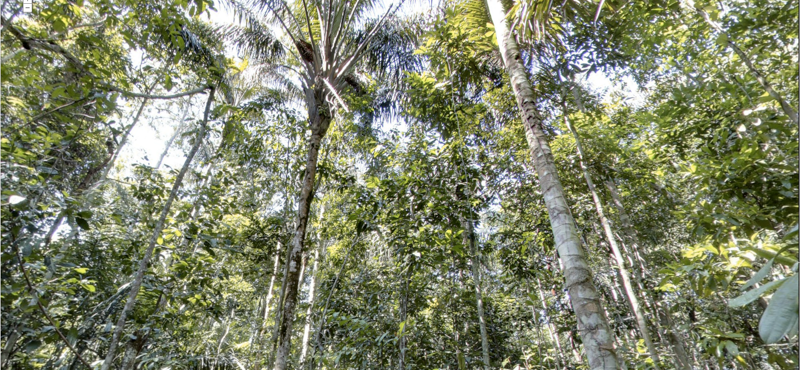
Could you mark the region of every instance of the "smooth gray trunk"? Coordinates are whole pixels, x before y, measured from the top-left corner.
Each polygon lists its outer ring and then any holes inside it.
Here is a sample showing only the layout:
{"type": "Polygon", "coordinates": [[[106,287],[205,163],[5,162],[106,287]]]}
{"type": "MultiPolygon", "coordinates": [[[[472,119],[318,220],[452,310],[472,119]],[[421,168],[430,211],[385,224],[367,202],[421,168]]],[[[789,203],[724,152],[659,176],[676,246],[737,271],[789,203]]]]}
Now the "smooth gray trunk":
{"type": "MultiPolygon", "coordinates": [[[[301,351],[299,363],[301,368],[305,367],[306,358],[308,351],[308,346],[310,335],[311,326],[313,325],[312,313],[316,297],[317,281],[316,276],[319,272],[319,266],[321,252],[324,247],[321,233],[318,229],[318,246],[314,254],[313,260],[314,259],[309,286],[309,303],[306,311],[306,315],[301,346],[301,351]]],[[[323,203],[320,212],[320,225],[324,219],[325,208],[323,203]]]]}
{"type": "MultiPolygon", "coordinates": [[[[297,301],[300,272],[300,266],[302,258],[310,208],[313,197],[315,177],[321,142],[330,124],[330,117],[318,114],[310,115],[314,121],[311,126],[311,136],[309,140],[308,153],[304,177],[300,194],[298,198],[298,209],[296,223],[296,228],[287,261],[287,278],[285,298],[283,303],[279,333],[279,342],[274,366],[274,370],[286,370],[289,355],[294,317],[297,301]]],[[[316,106],[308,112],[318,113],[316,106]]]]}
{"type": "Polygon", "coordinates": [[[565,282],[576,318],[578,330],[582,338],[590,369],[617,369],[618,365],[613,336],[604,313],[598,292],[592,281],[592,274],[581,246],[580,240],[559,179],[547,138],[542,126],[542,119],[536,103],[534,94],[515,39],[508,29],[505,10],[500,0],[485,0],[493,22],[501,54],[514,91],[539,182],[548,212],[557,250],[564,267],[565,282]]]}
{"type": "Polygon", "coordinates": [[[472,258],[471,266],[477,303],[477,307],[480,331],[481,336],[482,354],[483,365],[485,370],[490,370],[490,362],[488,341],[483,304],[481,281],[479,268],[480,262],[479,253],[476,244],[472,221],[465,221],[464,226],[465,230],[463,236],[465,244],[469,247],[472,258]]]}
{"type": "Polygon", "coordinates": [[[215,89],[211,88],[205,109],[204,117],[201,123],[197,138],[176,178],[170,193],[164,205],[159,219],[156,224],[144,256],[140,261],[136,274],[133,281],[127,301],[121,312],[110,342],[107,355],[102,365],[101,370],[109,370],[115,358],[117,346],[122,335],[126,321],[128,313],[132,311],[137,296],[142,284],[144,276],[155,248],[156,242],[162,231],[168,214],[172,204],[176,197],[179,189],[194,157],[202,143],[205,137],[210,110],[214,97],[215,89]]]}
{"type": "Polygon", "coordinates": [[[267,322],[270,312],[270,305],[273,298],[273,293],[277,274],[280,264],[281,243],[279,242],[276,248],[275,256],[274,258],[273,269],[267,294],[265,301],[265,305],[262,324],[262,331],[261,329],[262,336],[266,331],[267,326],[267,322]]]}

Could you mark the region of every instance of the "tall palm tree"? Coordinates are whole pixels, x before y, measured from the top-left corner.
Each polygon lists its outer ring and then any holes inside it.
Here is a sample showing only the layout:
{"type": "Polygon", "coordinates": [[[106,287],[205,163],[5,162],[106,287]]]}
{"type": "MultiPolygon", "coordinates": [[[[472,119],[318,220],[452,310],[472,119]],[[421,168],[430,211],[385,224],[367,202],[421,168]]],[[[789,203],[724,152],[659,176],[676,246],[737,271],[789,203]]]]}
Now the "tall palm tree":
{"type": "MultiPolygon", "coordinates": [[[[354,74],[358,65],[389,68],[404,68],[408,59],[364,57],[370,53],[395,52],[408,49],[379,47],[375,41],[385,44],[387,32],[393,29],[389,26],[400,4],[391,4],[378,19],[369,19],[368,14],[376,9],[376,3],[372,0],[303,0],[288,4],[282,0],[254,0],[247,4],[234,1],[228,2],[243,22],[242,26],[229,26],[224,30],[237,46],[255,60],[264,62],[270,66],[269,75],[281,77],[281,83],[303,99],[307,110],[310,133],[305,169],[297,202],[298,206],[293,239],[290,246],[285,273],[285,288],[281,302],[278,341],[274,365],[274,370],[284,370],[287,366],[299,286],[300,268],[311,204],[313,197],[318,158],[322,142],[337,111],[350,111],[342,95],[362,90],[354,74]],[[275,57],[281,51],[287,52],[292,56],[290,65],[275,63],[275,57]],[[277,28],[291,44],[281,40],[271,31],[271,27],[277,28]],[[294,84],[286,75],[291,75],[300,82],[298,87],[294,84]]],[[[389,38],[397,42],[405,42],[402,38],[389,38]]]]}

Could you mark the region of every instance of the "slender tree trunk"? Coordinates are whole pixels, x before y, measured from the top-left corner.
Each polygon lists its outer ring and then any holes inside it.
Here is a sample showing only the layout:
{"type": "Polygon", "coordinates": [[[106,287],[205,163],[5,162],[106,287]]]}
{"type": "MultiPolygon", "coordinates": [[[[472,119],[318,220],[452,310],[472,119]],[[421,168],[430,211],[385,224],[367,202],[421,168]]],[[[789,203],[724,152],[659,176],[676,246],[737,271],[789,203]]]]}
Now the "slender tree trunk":
{"type": "Polygon", "coordinates": [[[400,337],[398,341],[399,352],[398,363],[398,370],[405,370],[405,357],[406,349],[405,340],[406,336],[407,314],[408,292],[410,279],[411,275],[411,267],[409,266],[408,276],[407,274],[405,281],[404,295],[401,302],[401,323],[403,326],[400,331],[400,337]]]}
{"type": "Polygon", "coordinates": [[[624,259],[616,240],[609,221],[605,215],[603,206],[587,168],[585,161],[585,156],[578,133],[572,125],[566,115],[566,104],[562,106],[563,121],[574,137],[580,166],[586,183],[595,205],[596,211],[600,220],[604,233],[613,253],[618,271],[624,287],[626,297],[636,321],[640,334],[644,340],[654,364],[654,367],[658,370],[660,361],[657,350],[652,340],[647,323],[638,300],[636,292],[632,285],[629,271],[625,265],[624,259]]]}
{"type": "MultiPolygon", "coordinates": [[[[309,213],[313,196],[315,177],[321,142],[330,123],[330,117],[317,114],[312,116],[315,121],[312,125],[304,178],[298,202],[298,208],[296,228],[287,263],[288,270],[285,299],[283,303],[279,334],[279,341],[274,370],[286,370],[291,341],[293,323],[297,300],[300,272],[299,270],[303,252],[309,213]]],[[[308,110],[316,112],[316,107],[308,110]]]]}
{"type": "Polygon", "coordinates": [[[731,35],[716,22],[709,17],[708,13],[698,6],[697,10],[708,24],[717,31],[727,36],[728,44],[738,56],[765,91],[778,102],[784,112],[796,125],[800,123],[797,112],[779,93],[775,91],[770,83],[766,78],[753,63],[751,59],[736,43],[730,36],[731,35]]]}
{"type": "Polygon", "coordinates": [[[286,294],[286,289],[288,276],[289,262],[290,262],[289,257],[291,252],[291,248],[287,248],[283,268],[283,273],[281,282],[280,293],[277,304],[276,309],[272,336],[270,342],[272,345],[272,349],[269,362],[270,367],[274,366],[277,352],[283,310],[280,308],[284,305],[286,294]]]}
{"type": "Polygon", "coordinates": [[[188,113],[191,106],[187,101],[187,105],[184,108],[180,119],[177,126],[176,125],[175,131],[166,144],[164,149],[162,153],[159,157],[159,159],[155,167],[156,169],[160,168],[172,145],[175,140],[181,132],[182,126],[183,128],[183,123],[188,113]]]}
{"type": "MultiPolygon", "coordinates": [[[[548,345],[548,351],[553,344],[557,346],[556,350],[554,354],[554,359],[556,370],[561,370],[561,353],[560,343],[555,339],[552,331],[549,324],[549,317],[548,321],[545,325],[549,333],[550,338],[550,342],[548,345]]],[[[536,313],[536,307],[532,305],[531,310],[535,324],[537,328],[537,334],[541,343],[543,341],[541,333],[541,328],[538,317],[536,313]]],[[[543,309],[546,315],[547,310],[545,301],[540,287],[539,294],[543,309]]],[[[530,296],[529,284],[526,284],[526,294],[530,296]]],[[[537,281],[538,284],[538,278],[537,281]]]]}
{"type": "Polygon", "coordinates": [[[8,361],[13,353],[12,350],[14,349],[15,345],[21,334],[20,329],[21,324],[14,327],[11,331],[11,333],[4,343],[5,344],[2,350],[2,359],[1,357],[0,362],[3,368],[6,368],[8,361]]]}
{"type": "MultiPolygon", "coordinates": [[[[301,370],[305,366],[305,362],[308,351],[308,346],[311,327],[313,324],[312,314],[316,296],[317,283],[316,276],[319,272],[319,266],[321,251],[324,247],[321,233],[318,229],[318,245],[313,258],[314,259],[309,286],[309,303],[306,312],[306,317],[302,339],[300,359],[299,361],[301,370]]],[[[324,203],[320,211],[320,224],[322,223],[325,210],[324,203]]]]}
{"type": "Polygon", "coordinates": [[[136,368],[136,359],[139,354],[142,350],[146,342],[147,338],[141,330],[137,330],[134,334],[137,338],[129,340],[126,345],[120,370],[132,370],[136,368]]]}
{"type": "MultiPolygon", "coordinates": [[[[341,267],[336,276],[330,289],[320,316],[320,321],[317,327],[315,335],[315,346],[318,351],[320,356],[322,353],[321,337],[322,329],[325,323],[327,312],[331,298],[336,289],[338,282],[346,267],[351,253],[354,247],[351,247],[346,254],[341,267]]],[[[319,355],[315,351],[310,359],[311,363],[313,369],[315,355],[319,355]]]]}
{"type": "Polygon", "coordinates": [[[657,311],[659,315],[662,325],[665,329],[667,337],[673,349],[675,357],[676,368],[682,370],[691,370],[691,363],[682,343],[683,340],[678,333],[672,321],[667,307],[657,311]]]}
{"type": "Polygon", "coordinates": [[[123,135],[115,151],[113,156],[105,170],[102,177],[101,176],[101,181],[106,179],[110,171],[114,166],[114,164],[119,156],[129,137],[132,131],[139,121],[145,107],[149,100],[145,98],[142,102],[133,120],[123,135]]]}
{"type": "Polygon", "coordinates": [[[159,219],[156,224],[147,249],[139,264],[138,269],[134,278],[127,301],[121,312],[110,342],[107,355],[102,365],[101,370],[109,370],[115,358],[117,346],[122,335],[128,314],[132,309],[136,301],[137,296],[142,284],[144,276],[155,248],[156,242],[163,229],[167,215],[182,183],[184,177],[188,170],[193,159],[204,139],[211,107],[214,97],[215,89],[211,88],[205,109],[204,116],[195,142],[187,156],[183,166],[177,176],[170,193],[164,205],[159,219]]]}
{"type": "Polygon", "coordinates": [[[490,363],[488,339],[484,313],[480,273],[479,266],[480,266],[479,253],[476,244],[473,225],[471,220],[462,222],[465,230],[463,234],[464,243],[469,247],[472,256],[471,267],[474,283],[474,287],[476,295],[478,316],[481,338],[483,366],[485,370],[490,370],[490,363]]]}
{"type": "Polygon", "coordinates": [[[235,309],[232,309],[231,312],[230,316],[227,321],[225,329],[217,344],[216,357],[218,358],[221,352],[222,345],[224,344],[226,338],[229,333],[231,324],[232,322],[235,318],[235,309]]]}
{"type": "MultiPolygon", "coordinates": [[[[553,326],[548,314],[546,327],[551,338],[556,345],[557,352],[556,357],[559,362],[563,362],[565,367],[568,363],[568,360],[565,358],[562,359],[562,348],[560,339],[557,331],[553,330],[553,326]]],[[[547,302],[543,292],[543,289],[539,278],[537,278],[537,286],[540,300],[545,314],[547,314],[547,302]]]]}
{"type": "Polygon", "coordinates": [[[590,268],[581,247],[581,243],[560,182],[546,135],[542,126],[542,119],[536,105],[534,94],[525,69],[521,61],[521,56],[514,36],[509,31],[505,17],[506,13],[500,0],[485,0],[493,22],[501,54],[515,94],[525,130],[533,161],[548,211],[555,241],[556,248],[564,265],[565,281],[576,317],[578,329],[582,337],[590,369],[614,369],[618,367],[612,332],[605,317],[598,292],[592,281],[590,268]]]}
{"type": "MultiPolygon", "coordinates": [[[[660,310],[658,306],[658,300],[653,298],[653,309],[659,317],[667,333],[667,336],[676,358],[676,364],[679,369],[687,370],[691,368],[691,364],[682,340],[676,332],[671,320],[669,317],[669,312],[660,310]]],[[[617,212],[623,230],[623,234],[628,243],[634,250],[638,250],[638,239],[632,225],[632,222],[623,204],[615,183],[608,178],[604,183],[611,196],[612,200],[617,212]]],[[[637,258],[643,273],[645,268],[640,258],[637,258]]],[[[642,280],[642,277],[637,274],[637,279],[642,280]]]]}
{"type": "Polygon", "coordinates": [[[265,334],[267,326],[266,326],[270,311],[270,305],[273,298],[273,293],[277,274],[280,264],[281,243],[279,242],[277,245],[274,260],[273,267],[273,271],[271,276],[268,290],[266,298],[265,305],[264,313],[263,317],[261,335],[265,334]]]}

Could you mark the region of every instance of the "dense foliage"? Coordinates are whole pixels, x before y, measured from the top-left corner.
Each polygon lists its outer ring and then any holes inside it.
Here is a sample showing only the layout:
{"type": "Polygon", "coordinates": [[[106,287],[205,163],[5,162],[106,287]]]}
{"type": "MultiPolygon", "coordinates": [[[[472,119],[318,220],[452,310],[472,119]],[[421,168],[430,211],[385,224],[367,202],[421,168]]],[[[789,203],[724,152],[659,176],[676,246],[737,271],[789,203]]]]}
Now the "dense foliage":
{"type": "Polygon", "coordinates": [[[30,14],[16,1],[2,2],[1,141],[2,310],[0,367],[12,369],[539,369],[600,369],[588,338],[579,310],[594,305],[613,337],[599,348],[617,360],[615,367],[643,369],[793,369],[798,367],[798,3],[793,1],[551,1],[447,0],[436,3],[381,3],[369,0],[156,0],[35,0],[30,14]],[[573,292],[557,225],[559,220],[573,224],[587,268],[582,280],[598,293],[599,301],[581,301],[573,292]],[[513,41],[534,96],[523,96],[506,52],[513,41]],[[558,173],[544,179],[539,154],[549,150],[558,173]],[[507,11],[509,37],[489,12],[493,4],[507,11]],[[130,156],[130,146],[157,148],[158,159],[130,156]],[[568,219],[553,211],[553,195],[566,199],[568,219]],[[538,131],[532,129],[523,100],[535,106],[538,131]],[[147,126],[165,140],[142,138],[147,126]]]}

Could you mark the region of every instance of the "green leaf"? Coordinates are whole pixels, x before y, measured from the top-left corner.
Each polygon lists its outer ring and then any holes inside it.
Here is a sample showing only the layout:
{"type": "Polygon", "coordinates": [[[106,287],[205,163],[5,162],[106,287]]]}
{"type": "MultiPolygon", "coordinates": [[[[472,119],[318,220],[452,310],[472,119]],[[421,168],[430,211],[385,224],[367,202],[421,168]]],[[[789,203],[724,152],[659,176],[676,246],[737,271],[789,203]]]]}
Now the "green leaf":
{"type": "Polygon", "coordinates": [[[787,280],[774,294],[770,303],[761,318],[759,325],[759,334],[766,344],[772,344],[778,342],[787,334],[796,333],[798,324],[798,274],[787,279],[787,280]]]}
{"type": "Polygon", "coordinates": [[[718,37],[715,42],[720,46],[723,47],[727,47],[728,43],[728,38],[727,34],[723,33],[721,33],[718,37]]]}
{"type": "Polygon", "coordinates": [[[78,273],[81,274],[85,274],[88,270],[87,268],[74,268],[73,270],[78,273]]]}
{"type": "Polygon", "coordinates": [[[770,271],[774,262],[774,257],[768,261],[757,273],[740,288],[741,291],[743,291],[751,286],[756,283],[762,280],[770,271]]]}
{"type": "Polygon", "coordinates": [[[758,288],[750,290],[743,294],[729,301],[728,306],[732,308],[736,307],[740,307],[748,304],[767,292],[777,288],[784,283],[787,279],[780,279],[782,280],[773,281],[758,288]]]}
{"type": "Polygon", "coordinates": [[[80,217],[76,217],[75,220],[76,224],[84,230],[90,230],[90,228],[89,224],[86,219],[80,217]]]}
{"type": "Polygon", "coordinates": [[[738,347],[733,342],[729,341],[725,340],[727,341],[723,341],[725,348],[729,354],[733,355],[734,356],[739,354],[738,347]]]}
{"type": "Polygon", "coordinates": [[[402,337],[404,334],[404,328],[406,324],[406,321],[404,321],[399,324],[399,328],[396,335],[398,337],[402,337]]]}
{"type": "Polygon", "coordinates": [[[25,347],[25,352],[30,353],[39,348],[42,344],[42,342],[36,339],[34,339],[26,344],[25,347]]]}

